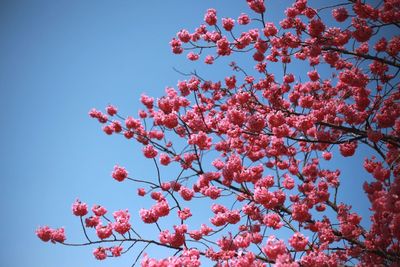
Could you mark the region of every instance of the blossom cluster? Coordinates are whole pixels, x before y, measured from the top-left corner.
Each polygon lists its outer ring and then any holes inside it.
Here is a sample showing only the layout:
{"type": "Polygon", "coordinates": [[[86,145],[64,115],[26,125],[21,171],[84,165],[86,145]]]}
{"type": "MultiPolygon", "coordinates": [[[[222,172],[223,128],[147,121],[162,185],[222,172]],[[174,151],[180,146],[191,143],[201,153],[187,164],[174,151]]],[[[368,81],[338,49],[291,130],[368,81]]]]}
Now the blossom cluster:
{"type": "MultiPolygon", "coordinates": [[[[297,0],[285,9],[285,16],[278,24],[267,20],[270,7],[262,0],[245,0],[252,14],[242,13],[237,18],[221,17],[218,10],[211,8],[206,11],[203,23],[192,32],[181,29],[170,43],[173,54],[182,54],[187,51],[186,57],[193,62],[203,58],[207,65],[215,64],[223,57],[234,57],[239,53],[248,53],[255,70],[249,70],[235,62],[229,64],[233,72],[218,80],[207,80],[195,72],[177,84],[177,88],[167,87],[164,96],[157,99],[143,94],[139,100],[143,106],[136,117],[123,117],[115,106],[109,104],[104,112],[93,109],[88,114],[101,123],[106,135],[119,134],[142,145],[143,156],[155,163],[157,178],[153,180],[130,178],[125,168],[115,164],[111,177],[120,182],[127,180],[140,184],[138,195],[155,202],[150,208],[141,208],[138,213],[143,223],[156,227],[158,235],[154,240],[144,239],[131,228],[129,211],[121,210],[113,212],[114,222],[105,217],[107,210],[101,206],[93,206],[93,215],[85,218],[83,227],[95,229],[99,242],[116,240],[135,244],[141,242],[166,248],[179,253],[164,259],[154,259],[145,254],[142,259],[142,266],[199,266],[201,257],[206,257],[218,266],[265,266],[270,263],[276,266],[340,266],[348,264],[355,258],[363,266],[395,265],[400,259],[400,118],[399,67],[400,37],[395,34],[381,34],[386,29],[396,28],[400,12],[398,0],[383,1],[377,6],[358,0],[325,8],[314,8],[305,0],[297,0]],[[371,205],[371,225],[366,228],[362,217],[351,205],[340,201],[341,180],[346,173],[332,167],[335,159],[353,157],[369,148],[373,154],[364,160],[363,167],[371,179],[362,186],[371,205]],[[180,170],[176,177],[165,177],[160,171],[167,167],[180,170]],[[162,223],[173,216],[178,222],[168,227],[162,223]],[[189,223],[201,218],[201,226],[193,230],[189,223]],[[303,72],[293,67],[291,63],[301,64],[303,72]],[[283,66],[283,72],[276,71],[277,64],[283,66]],[[207,219],[203,214],[209,209],[211,213],[207,219]],[[204,205],[191,204],[201,200],[204,205]]],[[[43,226],[36,231],[41,240],[63,243],[65,239],[63,228],[55,230],[43,226]]],[[[122,246],[96,248],[94,254],[97,259],[121,255],[122,246]]],[[[72,206],[73,214],[81,218],[88,215],[88,206],[78,200],[72,206]]]]}

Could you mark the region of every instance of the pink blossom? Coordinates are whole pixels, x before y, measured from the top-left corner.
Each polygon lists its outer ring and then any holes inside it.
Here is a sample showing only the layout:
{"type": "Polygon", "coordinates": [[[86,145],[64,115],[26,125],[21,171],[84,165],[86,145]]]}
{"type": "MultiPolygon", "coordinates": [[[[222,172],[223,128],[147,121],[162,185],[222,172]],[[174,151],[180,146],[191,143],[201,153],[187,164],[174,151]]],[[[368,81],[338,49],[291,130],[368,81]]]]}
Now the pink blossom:
{"type": "Polygon", "coordinates": [[[345,157],[353,156],[357,147],[357,142],[347,142],[349,143],[344,143],[339,145],[339,149],[341,154],[345,157]]]}
{"type": "Polygon", "coordinates": [[[181,42],[186,43],[190,41],[191,37],[188,31],[184,29],[182,30],[181,31],[177,33],[177,35],[180,41],[183,41],[181,42]]]}
{"type": "Polygon", "coordinates": [[[156,205],[153,206],[152,209],[156,217],[163,217],[168,215],[170,211],[170,208],[167,201],[164,199],[162,200],[157,202],[156,205]]]}
{"type": "Polygon", "coordinates": [[[280,218],[278,214],[274,213],[270,213],[266,215],[265,215],[263,219],[263,223],[269,227],[273,228],[274,229],[280,229],[283,225],[280,218]]]}
{"type": "Polygon", "coordinates": [[[119,246],[115,246],[110,249],[113,257],[117,257],[121,256],[121,253],[123,249],[123,247],[119,246]]]}
{"type": "Polygon", "coordinates": [[[277,259],[278,256],[287,253],[287,250],[285,245],[283,241],[279,240],[276,239],[273,235],[269,237],[265,246],[261,248],[263,249],[262,250],[268,257],[269,258],[273,260],[277,259]]]}
{"type": "Polygon", "coordinates": [[[111,135],[113,132],[113,128],[109,125],[107,125],[102,128],[104,132],[108,135],[111,135]]]}
{"type": "Polygon", "coordinates": [[[207,64],[211,64],[210,65],[214,63],[214,57],[210,55],[208,55],[205,57],[205,61],[203,61],[207,64]]]}
{"type": "Polygon", "coordinates": [[[100,224],[96,226],[96,232],[97,236],[101,239],[106,239],[112,235],[112,224],[110,223],[106,225],[104,225],[100,224]]]}
{"type": "Polygon", "coordinates": [[[326,151],[322,153],[322,157],[326,160],[330,160],[332,157],[332,153],[326,151]]]}
{"type": "Polygon", "coordinates": [[[182,210],[178,210],[178,215],[180,219],[185,220],[192,216],[192,214],[189,208],[185,208],[182,210]]]}
{"type": "Polygon", "coordinates": [[[97,247],[99,248],[94,249],[93,254],[97,260],[103,260],[107,258],[106,249],[102,247],[97,247]]]}
{"type": "Polygon", "coordinates": [[[171,48],[173,53],[176,54],[181,54],[183,52],[183,48],[181,46],[182,44],[180,40],[173,38],[170,43],[171,48]]]}
{"type": "Polygon", "coordinates": [[[145,196],[146,192],[144,188],[138,188],[137,191],[138,195],[141,196],[145,196]]]}
{"type": "Polygon", "coordinates": [[[83,203],[78,200],[78,199],[73,203],[72,207],[72,211],[74,215],[79,216],[85,216],[88,212],[88,208],[86,203],[83,203]]]}
{"type": "Polygon", "coordinates": [[[146,158],[154,158],[156,157],[158,153],[157,152],[152,145],[148,145],[143,148],[143,153],[146,158]]]}
{"type": "Polygon", "coordinates": [[[100,217],[96,216],[91,216],[85,219],[85,223],[86,227],[94,228],[98,225],[100,224],[100,217]]]}
{"type": "Polygon", "coordinates": [[[199,133],[191,135],[188,141],[189,144],[193,145],[197,145],[197,147],[201,150],[209,150],[211,147],[211,137],[207,136],[207,134],[201,131],[199,133]]]}
{"type": "Polygon", "coordinates": [[[266,26],[265,26],[263,31],[265,36],[268,37],[276,35],[278,31],[274,24],[269,22],[270,23],[266,23],[266,26]]]}
{"type": "Polygon", "coordinates": [[[154,212],[155,211],[143,209],[140,209],[139,213],[141,218],[143,222],[148,223],[155,223],[158,219],[158,218],[154,212]]]}
{"type": "Polygon", "coordinates": [[[64,243],[64,242],[66,239],[64,228],[60,228],[52,230],[51,235],[51,242],[54,243],[58,242],[59,243],[64,243]]]}
{"type": "Polygon", "coordinates": [[[227,56],[231,54],[231,50],[229,41],[225,38],[227,37],[224,37],[217,41],[217,51],[218,55],[225,56],[227,56]]]}
{"type": "Polygon", "coordinates": [[[128,177],[128,173],[124,167],[121,167],[117,165],[115,165],[112,173],[112,177],[116,180],[120,182],[121,182],[127,178],[128,177]]]}
{"type": "Polygon", "coordinates": [[[313,37],[317,37],[321,35],[324,31],[325,30],[325,26],[323,22],[321,20],[317,19],[313,19],[308,26],[309,34],[313,37]]]}
{"type": "Polygon", "coordinates": [[[94,205],[92,208],[93,213],[97,216],[104,216],[107,212],[106,208],[102,206],[98,205],[94,205]]]}
{"type": "Polygon", "coordinates": [[[112,121],[111,125],[110,126],[113,132],[120,133],[122,130],[122,126],[120,122],[118,121],[112,121]]]}
{"type": "Polygon", "coordinates": [[[355,29],[352,34],[355,39],[359,42],[365,42],[369,40],[372,35],[373,30],[372,29],[372,28],[368,26],[365,20],[358,19],[354,19],[352,22],[352,24],[355,29]]]}
{"type": "Polygon", "coordinates": [[[248,15],[244,13],[242,13],[238,18],[238,23],[241,25],[245,25],[249,24],[251,20],[250,19],[248,15]]]}
{"type": "Polygon", "coordinates": [[[305,236],[300,233],[301,232],[297,232],[289,239],[289,243],[296,251],[300,251],[304,250],[308,242],[308,238],[304,237],[305,236]]]}
{"type": "Polygon", "coordinates": [[[247,0],[247,3],[252,10],[257,13],[264,13],[266,10],[264,3],[264,0],[247,0]]]}
{"type": "Polygon", "coordinates": [[[112,116],[116,115],[118,110],[117,109],[116,107],[112,105],[108,105],[106,109],[107,113],[111,116],[112,116]]]}
{"type": "Polygon", "coordinates": [[[209,25],[211,26],[216,24],[217,22],[217,18],[216,13],[217,13],[215,9],[208,9],[204,17],[204,21],[209,25]]]}
{"type": "Polygon", "coordinates": [[[179,191],[180,194],[184,200],[189,201],[191,200],[194,194],[194,191],[188,188],[182,186],[179,191]]]}
{"type": "Polygon", "coordinates": [[[311,81],[317,81],[319,79],[319,75],[317,71],[315,70],[313,71],[307,72],[307,74],[309,77],[311,81]]]}
{"type": "Polygon", "coordinates": [[[199,59],[199,55],[192,52],[190,52],[187,54],[187,58],[192,61],[195,61],[199,59]]]}
{"type": "Polygon", "coordinates": [[[169,165],[169,164],[171,161],[170,157],[166,154],[161,154],[160,157],[160,162],[161,164],[166,166],[169,165]]]}
{"type": "Polygon", "coordinates": [[[345,21],[348,17],[348,13],[346,9],[343,7],[339,7],[341,8],[334,9],[332,12],[332,14],[336,21],[341,22],[345,21]]]}
{"type": "Polygon", "coordinates": [[[392,37],[388,44],[387,49],[387,53],[392,56],[395,57],[397,56],[400,51],[400,38],[399,36],[395,36],[393,37],[392,37]]]}
{"type": "Polygon", "coordinates": [[[224,28],[226,31],[230,31],[232,30],[234,26],[234,22],[236,22],[231,18],[223,18],[222,20],[222,24],[224,28]]]}
{"type": "MultiPolygon", "coordinates": [[[[147,107],[147,109],[152,109],[154,105],[154,98],[148,96],[144,94],[142,94],[140,98],[141,103],[147,107]]],[[[137,127],[132,127],[135,128],[137,127]]]]}
{"type": "Polygon", "coordinates": [[[36,234],[42,241],[46,242],[50,241],[52,234],[53,230],[47,226],[42,226],[44,227],[40,227],[36,230],[36,234]]]}
{"type": "Polygon", "coordinates": [[[292,209],[292,218],[297,221],[300,222],[304,222],[310,219],[311,217],[311,215],[308,208],[305,204],[294,203],[292,209]]]}
{"type": "Polygon", "coordinates": [[[113,213],[115,220],[115,221],[113,224],[113,228],[114,230],[122,235],[129,231],[131,227],[130,222],[129,224],[130,215],[128,212],[128,210],[120,210],[113,213]]]}

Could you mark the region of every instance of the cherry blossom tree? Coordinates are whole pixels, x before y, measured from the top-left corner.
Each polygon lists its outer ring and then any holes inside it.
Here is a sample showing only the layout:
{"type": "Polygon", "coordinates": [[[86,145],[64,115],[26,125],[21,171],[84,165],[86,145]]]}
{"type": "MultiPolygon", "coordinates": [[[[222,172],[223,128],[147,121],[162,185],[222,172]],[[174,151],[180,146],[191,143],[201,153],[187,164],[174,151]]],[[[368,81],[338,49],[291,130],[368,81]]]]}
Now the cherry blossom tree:
{"type": "Polygon", "coordinates": [[[105,206],[95,205],[90,210],[87,204],[78,200],[72,205],[72,213],[80,219],[85,241],[81,243],[69,243],[62,228],[39,227],[35,233],[41,240],[71,246],[93,246],[94,257],[99,260],[118,256],[131,250],[140,251],[132,259],[133,264],[139,263],[143,266],[197,266],[208,261],[220,266],[399,266],[400,258],[400,55],[400,0],[386,0],[375,3],[358,0],[350,0],[330,6],[314,7],[305,0],[298,0],[285,9],[285,17],[278,25],[266,20],[269,9],[264,0],[246,0],[249,8],[235,18],[219,17],[223,10],[208,9],[200,26],[191,32],[182,28],[170,42],[173,54],[185,54],[190,61],[203,60],[205,64],[212,64],[221,59],[240,55],[247,63],[231,62],[231,74],[218,80],[210,80],[196,72],[182,74],[185,80],[179,81],[176,88],[168,87],[163,97],[157,99],[143,94],[140,100],[143,105],[137,116],[122,116],[112,104],[104,112],[94,109],[88,114],[99,121],[107,135],[120,135],[143,146],[143,156],[153,162],[156,179],[151,180],[134,177],[123,166],[115,165],[111,178],[119,182],[134,182],[138,187],[137,198],[150,198],[154,205],[137,210],[144,224],[154,226],[158,238],[143,236],[139,222],[132,225],[129,210],[116,210],[110,216],[105,206]],[[343,157],[352,157],[361,146],[370,151],[362,167],[371,175],[362,187],[370,202],[370,217],[363,217],[340,199],[341,171],[328,163],[343,157]],[[157,246],[168,251],[170,257],[162,258],[145,253],[148,246],[157,246]],[[174,178],[162,176],[162,168],[172,168],[178,172],[174,178]],[[192,219],[202,223],[195,227],[190,224],[192,219]],[[250,64],[255,68],[245,69],[250,64]],[[202,213],[203,208],[211,213],[202,213]]]}

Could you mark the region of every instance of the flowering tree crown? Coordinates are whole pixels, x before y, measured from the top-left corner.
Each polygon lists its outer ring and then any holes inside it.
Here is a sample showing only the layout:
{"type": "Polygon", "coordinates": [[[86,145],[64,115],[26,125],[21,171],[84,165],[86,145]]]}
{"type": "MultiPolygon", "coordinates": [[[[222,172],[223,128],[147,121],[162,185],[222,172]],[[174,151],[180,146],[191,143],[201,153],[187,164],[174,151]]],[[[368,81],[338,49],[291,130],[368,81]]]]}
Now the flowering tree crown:
{"type": "Polygon", "coordinates": [[[247,70],[238,63],[231,62],[232,74],[219,80],[209,80],[196,73],[185,74],[187,79],[179,82],[176,88],[168,88],[159,100],[143,94],[140,100],[144,107],[136,117],[122,117],[115,106],[108,106],[105,113],[94,109],[88,114],[103,124],[103,130],[107,135],[118,134],[143,145],[143,156],[154,162],[157,179],[149,180],[131,177],[124,167],[116,165],[111,176],[118,182],[132,181],[138,184],[138,197],[148,197],[155,203],[138,211],[143,223],[153,225],[158,232],[158,239],[150,239],[140,233],[140,225],[131,226],[129,210],[114,211],[111,219],[103,206],[95,205],[89,215],[88,205],[77,200],[72,207],[73,214],[80,217],[86,242],[78,244],[67,243],[63,228],[40,227],[35,233],[41,240],[68,245],[95,245],[94,256],[99,260],[119,256],[134,247],[141,246],[135,263],[140,260],[142,266],[199,266],[205,258],[219,266],[345,266],[395,266],[400,260],[400,96],[399,85],[400,59],[400,36],[382,34],[389,31],[400,32],[400,0],[383,0],[377,6],[360,0],[352,0],[331,6],[314,8],[305,0],[298,0],[285,9],[285,18],[277,24],[267,21],[265,14],[271,12],[262,0],[246,0],[250,9],[236,18],[220,18],[216,9],[208,9],[200,26],[192,32],[180,30],[170,43],[173,54],[185,54],[190,61],[204,60],[205,65],[239,53],[247,56],[254,69],[247,70]],[[362,166],[372,177],[362,186],[370,202],[371,218],[363,218],[348,204],[339,199],[341,171],[328,167],[327,162],[340,157],[351,157],[361,145],[372,151],[362,166]],[[171,257],[158,259],[143,252],[149,246],[160,246],[171,252],[171,257]],[[159,166],[179,165],[179,172],[174,179],[164,179],[159,166]],[[199,214],[200,208],[194,205],[194,201],[202,201],[212,214],[207,220],[199,214]],[[174,225],[163,226],[164,216],[174,220],[174,225]],[[193,228],[190,222],[199,217],[202,224],[193,228]],[[301,65],[305,72],[290,68],[294,63],[301,65]],[[271,72],[270,66],[282,66],[281,72],[271,72]],[[96,233],[95,239],[86,232],[92,227],[96,233]]]}

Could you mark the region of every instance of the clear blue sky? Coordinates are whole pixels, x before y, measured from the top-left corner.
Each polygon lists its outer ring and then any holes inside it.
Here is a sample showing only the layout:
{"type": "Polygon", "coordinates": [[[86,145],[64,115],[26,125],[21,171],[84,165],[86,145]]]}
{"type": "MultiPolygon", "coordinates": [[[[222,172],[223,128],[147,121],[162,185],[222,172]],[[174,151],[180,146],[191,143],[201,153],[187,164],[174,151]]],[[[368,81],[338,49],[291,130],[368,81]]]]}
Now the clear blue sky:
{"type": "MultiPolygon", "coordinates": [[[[39,0],[1,0],[0,5],[0,97],[3,110],[0,114],[1,170],[0,193],[2,217],[0,231],[2,246],[0,253],[0,266],[20,267],[27,266],[49,267],[54,266],[131,266],[135,252],[117,260],[96,261],[91,254],[92,248],[73,248],[43,243],[34,234],[36,227],[46,224],[55,227],[66,226],[68,241],[83,241],[79,226],[79,220],[71,215],[71,204],[77,197],[91,205],[102,204],[111,210],[130,208],[133,215],[133,226],[138,219],[137,210],[141,205],[135,195],[136,187],[128,183],[117,183],[109,175],[115,163],[126,166],[130,172],[137,176],[153,176],[151,163],[142,159],[140,147],[121,138],[109,137],[102,133],[99,124],[86,115],[91,107],[102,108],[111,103],[117,105],[123,114],[135,114],[139,108],[139,98],[142,91],[154,96],[160,96],[166,86],[175,86],[178,80],[185,78],[173,71],[172,66],[188,72],[196,68],[220,78],[228,71],[228,67],[217,69],[201,65],[188,63],[184,56],[178,57],[171,54],[168,43],[179,29],[186,28],[191,31],[201,23],[206,8],[213,7],[220,11],[219,16],[231,16],[235,18],[243,11],[248,11],[245,1],[189,1],[177,0],[159,1],[39,0]]],[[[274,6],[266,19],[277,21],[275,16],[281,14],[281,6],[274,6]]],[[[348,179],[355,179],[354,185],[359,187],[362,179],[356,172],[348,172],[348,179]]],[[[361,159],[358,157],[339,163],[347,168],[361,159]]],[[[356,204],[366,210],[365,198],[363,203],[356,204]]],[[[157,257],[157,250],[152,250],[153,256],[157,257]]],[[[282,5],[291,1],[283,1],[282,5]]]]}

